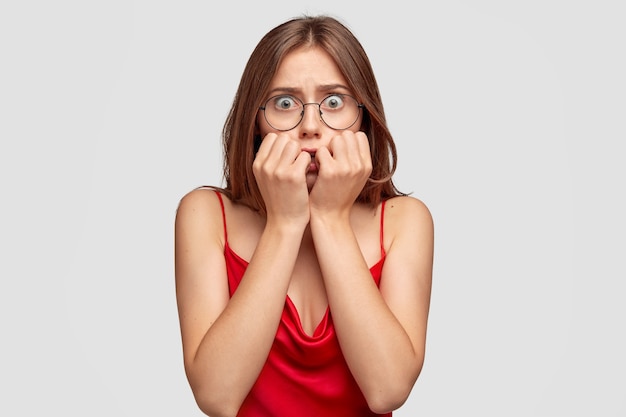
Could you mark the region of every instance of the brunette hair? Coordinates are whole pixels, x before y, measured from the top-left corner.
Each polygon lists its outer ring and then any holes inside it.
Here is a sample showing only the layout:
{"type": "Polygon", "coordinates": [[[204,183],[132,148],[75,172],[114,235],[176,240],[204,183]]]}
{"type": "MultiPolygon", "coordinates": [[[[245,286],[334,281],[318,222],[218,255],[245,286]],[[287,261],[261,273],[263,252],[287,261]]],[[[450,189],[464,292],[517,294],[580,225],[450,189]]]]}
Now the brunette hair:
{"type": "Polygon", "coordinates": [[[279,25],[267,33],[260,41],[252,53],[244,70],[231,108],[222,131],[224,162],[223,173],[225,186],[222,190],[233,202],[241,203],[264,214],[265,206],[254,176],[252,168],[254,157],[257,112],[265,99],[270,83],[282,60],[289,53],[301,47],[320,47],[331,56],[346,79],[349,87],[358,101],[364,105],[361,129],[368,137],[371,150],[373,169],[370,178],[356,201],[375,206],[382,200],[404,194],[399,192],[391,180],[395,171],[397,156],[395,144],[387,126],[379,89],[368,57],[360,43],[349,29],[333,17],[321,15],[295,18],[279,25]]]}

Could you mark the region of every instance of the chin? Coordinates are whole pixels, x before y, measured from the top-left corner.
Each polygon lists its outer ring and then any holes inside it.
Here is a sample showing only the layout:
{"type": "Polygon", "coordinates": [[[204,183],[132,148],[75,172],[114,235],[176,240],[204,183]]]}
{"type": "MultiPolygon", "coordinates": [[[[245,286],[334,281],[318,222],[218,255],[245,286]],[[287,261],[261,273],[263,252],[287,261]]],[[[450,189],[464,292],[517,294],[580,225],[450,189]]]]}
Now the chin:
{"type": "Polygon", "coordinates": [[[317,175],[313,174],[307,174],[306,179],[307,186],[309,193],[310,193],[316,181],[317,177],[317,175]]]}

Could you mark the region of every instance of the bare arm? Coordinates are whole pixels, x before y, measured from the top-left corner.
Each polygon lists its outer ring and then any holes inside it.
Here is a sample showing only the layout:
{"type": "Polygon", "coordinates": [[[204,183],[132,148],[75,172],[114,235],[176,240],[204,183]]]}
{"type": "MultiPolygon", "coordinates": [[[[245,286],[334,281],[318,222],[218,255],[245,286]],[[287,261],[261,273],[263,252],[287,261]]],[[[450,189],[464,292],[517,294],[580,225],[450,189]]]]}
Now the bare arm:
{"type": "Polygon", "coordinates": [[[348,221],[340,218],[312,216],[311,227],[335,325],[339,342],[349,367],[373,411],[383,413],[394,410],[405,402],[421,370],[423,363],[432,274],[433,238],[432,218],[426,207],[420,201],[407,197],[401,197],[388,202],[386,232],[394,234],[393,242],[387,252],[380,288],[376,287],[348,221]]]}
{"type": "Polygon", "coordinates": [[[302,231],[270,225],[264,231],[246,272],[235,294],[229,299],[222,235],[221,211],[216,196],[207,190],[196,190],[184,197],[178,209],[175,230],[176,287],[183,346],[185,368],[190,385],[200,408],[212,416],[234,416],[257,378],[267,357],[273,341],[283,308],[289,282],[300,243],[302,231]],[[274,255],[281,252],[280,258],[274,255]]]}
{"type": "Polygon", "coordinates": [[[310,154],[300,152],[300,145],[286,136],[272,134],[266,137],[257,154],[253,167],[256,179],[266,204],[267,216],[264,229],[245,273],[235,293],[229,298],[224,251],[222,215],[217,199],[209,190],[196,190],[184,197],[177,211],[175,234],[176,285],[186,373],[197,403],[205,413],[215,417],[235,416],[261,371],[272,345],[284,306],[287,291],[306,225],[309,220],[308,194],[305,173],[310,161],[310,154]]]}
{"type": "Polygon", "coordinates": [[[352,133],[344,132],[332,140],[328,149],[319,149],[316,156],[320,166],[319,176],[311,192],[311,215],[310,226],[339,342],[348,365],[371,409],[380,414],[396,409],[405,402],[422,368],[431,288],[433,252],[433,228],[431,214],[420,201],[410,197],[399,197],[389,202],[385,234],[393,239],[388,249],[379,291],[373,280],[350,224],[350,211],[371,170],[371,159],[367,138],[363,132],[352,133]]]}

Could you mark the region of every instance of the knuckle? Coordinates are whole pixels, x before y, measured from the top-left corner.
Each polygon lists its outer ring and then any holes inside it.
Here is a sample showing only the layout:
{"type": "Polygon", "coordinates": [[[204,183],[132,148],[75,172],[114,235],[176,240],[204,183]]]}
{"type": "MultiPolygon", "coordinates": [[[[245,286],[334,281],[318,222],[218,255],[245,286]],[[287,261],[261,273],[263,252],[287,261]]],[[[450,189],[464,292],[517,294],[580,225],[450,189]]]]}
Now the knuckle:
{"type": "Polygon", "coordinates": [[[263,166],[260,160],[256,159],[253,161],[252,168],[253,172],[255,175],[260,174],[263,166]]]}
{"type": "Polygon", "coordinates": [[[291,170],[283,168],[279,168],[275,170],[274,175],[276,179],[280,182],[287,183],[295,183],[297,178],[293,170],[291,170]]]}

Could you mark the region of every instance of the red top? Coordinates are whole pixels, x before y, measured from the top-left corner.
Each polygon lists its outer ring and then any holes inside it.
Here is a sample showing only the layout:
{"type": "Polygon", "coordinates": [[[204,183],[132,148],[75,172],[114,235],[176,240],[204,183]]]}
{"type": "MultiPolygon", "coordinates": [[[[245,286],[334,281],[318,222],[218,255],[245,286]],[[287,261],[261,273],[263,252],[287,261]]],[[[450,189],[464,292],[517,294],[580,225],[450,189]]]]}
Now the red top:
{"type": "MultiPolygon", "coordinates": [[[[266,362],[250,392],[239,410],[238,417],[275,417],[279,416],[316,417],[358,417],[381,416],[370,411],[364,398],[346,363],[338,342],[329,308],[311,337],[305,333],[300,322],[299,315],[291,299],[287,296],[277,333],[266,362]]],[[[224,254],[226,262],[230,294],[235,292],[248,265],[247,261],[238,256],[228,245],[224,207],[221,195],[218,191],[224,222],[225,244],[224,254]]],[[[385,255],[383,241],[384,201],[381,208],[381,258],[370,270],[374,280],[379,286],[385,255]]],[[[391,417],[391,412],[383,415],[391,417]]]]}

